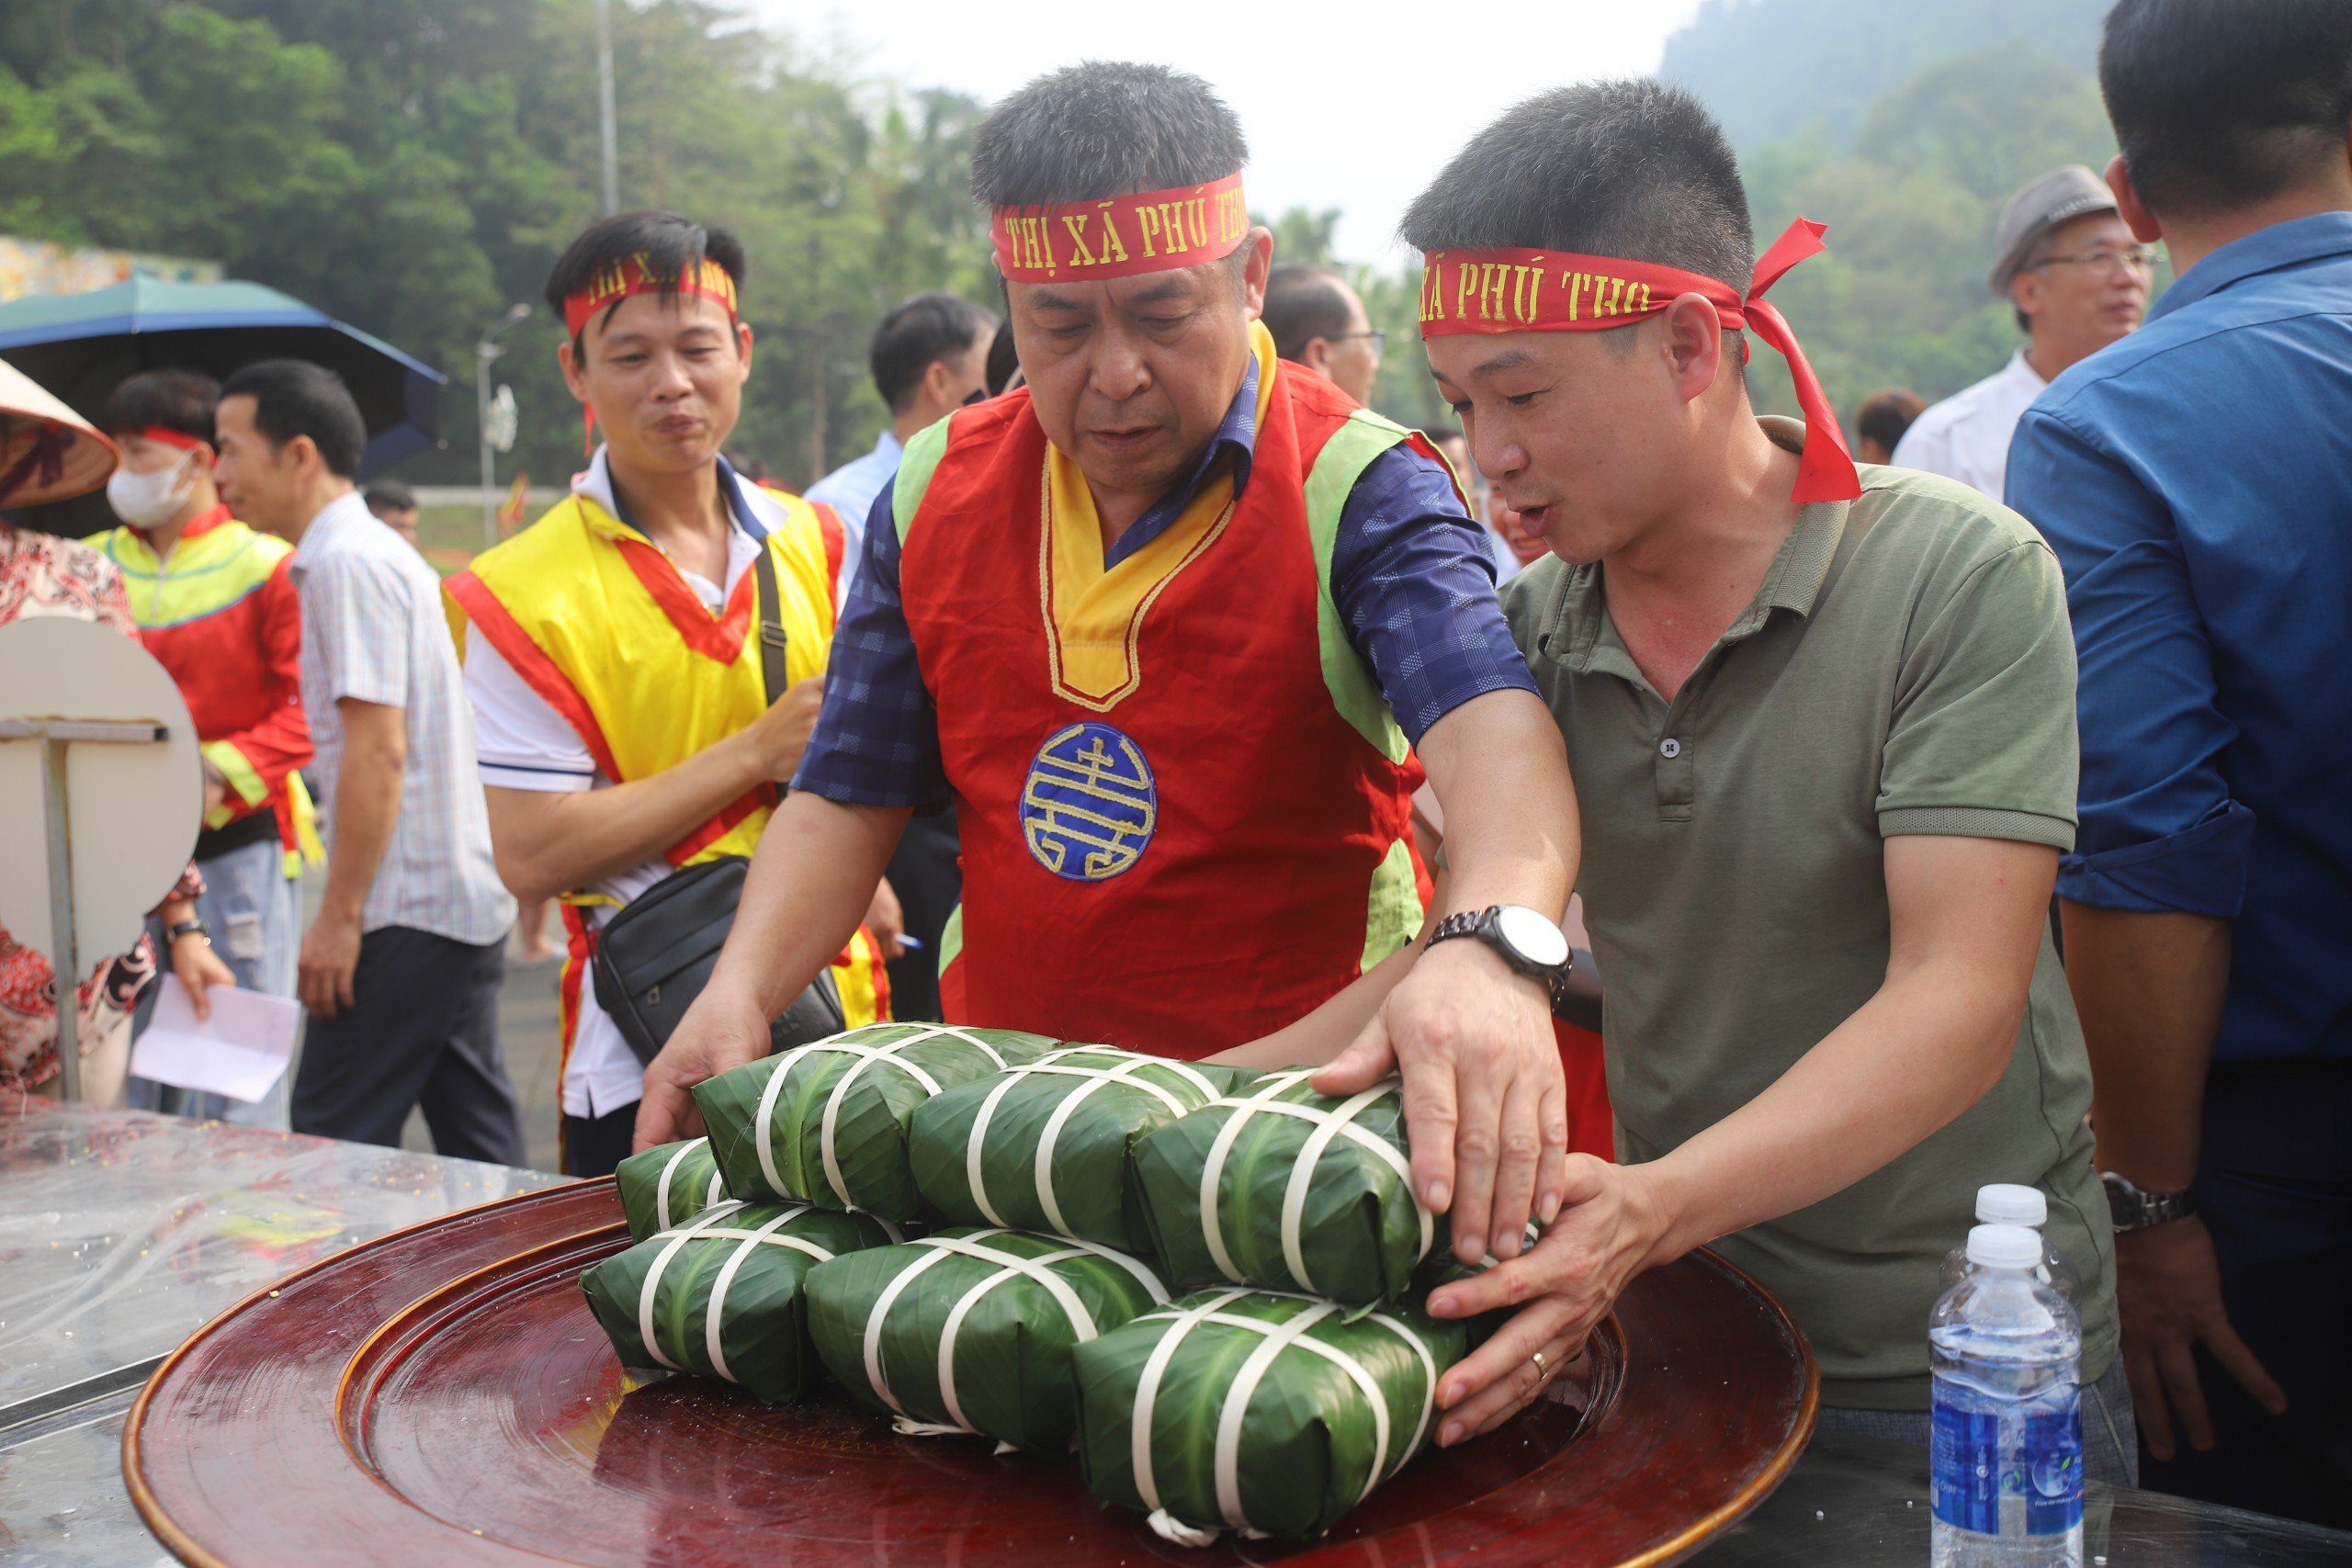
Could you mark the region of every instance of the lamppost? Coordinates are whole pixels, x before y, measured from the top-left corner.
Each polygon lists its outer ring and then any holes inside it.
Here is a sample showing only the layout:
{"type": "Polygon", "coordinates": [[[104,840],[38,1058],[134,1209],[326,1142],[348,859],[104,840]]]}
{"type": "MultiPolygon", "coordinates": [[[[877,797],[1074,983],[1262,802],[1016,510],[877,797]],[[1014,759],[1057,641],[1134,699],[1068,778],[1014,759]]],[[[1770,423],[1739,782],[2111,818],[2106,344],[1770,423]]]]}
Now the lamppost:
{"type": "Polygon", "coordinates": [[[597,0],[596,9],[601,167],[601,197],[603,215],[611,216],[619,211],[615,73],[609,0],[597,0]]]}
{"type": "Polygon", "coordinates": [[[491,365],[506,351],[497,339],[533,312],[529,302],[518,302],[511,307],[476,344],[480,470],[482,491],[482,536],[485,547],[497,543],[495,485],[495,451],[511,448],[514,437],[510,428],[499,441],[493,429],[493,399],[491,378],[491,365]]]}

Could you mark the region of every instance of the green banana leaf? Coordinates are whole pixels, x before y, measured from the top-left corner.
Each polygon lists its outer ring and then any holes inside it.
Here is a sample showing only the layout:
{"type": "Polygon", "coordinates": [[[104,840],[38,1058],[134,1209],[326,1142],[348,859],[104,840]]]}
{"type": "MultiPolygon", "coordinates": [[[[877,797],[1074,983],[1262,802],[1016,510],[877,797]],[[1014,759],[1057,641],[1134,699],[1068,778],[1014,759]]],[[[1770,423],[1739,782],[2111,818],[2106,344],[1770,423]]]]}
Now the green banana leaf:
{"type": "Polygon", "coordinates": [[[1434,1428],[1433,1397],[1439,1378],[1466,1352],[1462,1325],[1432,1321],[1413,1305],[1351,1316],[1339,1303],[1311,1297],[1229,1287],[1191,1293],[1078,1348],[1073,1356],[1079,1399],[1079,1450],[1086,1482],[1098,1501],[1144,1510],[1157,1533],[1182,1545],[1205,1545],[1226,1528],[1248,1536],[1302,1541],[1321,1535],[1429,1442],[1434,1428]]]}
{"type": "Polygon", "coordinates": [[[662,1145],[626,1157],[616,1168],[616,1181],[632,1238],[640,1242],[662,1231],[672,1229],[729,1197],[707,1138],[662,1145]]]}
{"type": "Polygon", "coordinates": [[[1412,1196],[1399,1083],[1394,1078],[1343,1101],[1315,1094],[1304,1069],[1274,1073],[1153,1131],[1137,1144],[1132,1160],[1156,1254],[1180,1289],[1228,1282],[1325,1296],[1353,1307],[1399,1300],[1408,1292],[1415,1267],[1439,1245],[1443,1228],[1412,1196]]]}
{"type": "Polygon", "coordinates": [[[818,1364],[808,1353],[805,1276],[830,1259],[897,1243],[901,1233],[870,1215],[836,1213],[806,1205],[752,1205],[729,1200],[594,1265],[582,1275],[583,1292],[624,1366],[671,1370],[734,1382],[767,1404],[795,1401],[814,1387],[818,1364]]]}
{"type": "Polygon", "coordinates": [[[925,1201],[951,1222],[1063,1235],[1136,1254],[1152,1248],[1140,1198],[1126,1176],[1131,1147],[1143,1134],[1207,1103],[1256,1076],[1244,1071],[1144,1055],[1104,1045],[1074,1045],[1049,1052],[1035,1061],[947,1090],[918,1106],[909,1125],[909,1151],[915,1182],[925,1201]]]}
{"type": "Polygon", "coordinates": [[[919,1104],[942,1090],[1030,1060],[1056,1043],[1046,1037],[1012,1032],[918,1024],[882,1024],[856,1030],[737,1067],[699,1084],[693,1091],[729,1193],[752,1201],[802,1201],[828,1208],[865,1210],[895,1222],[913,1219],[922,1208],[907,1156],[906,1122],[919,1104]]]}
{"type": "Polygon", "coordinates": [[[1069,1350],[1168,1299],[1156,1272],[1136,1259],[1091,1243],[1012,1231],[958,1227],[899,1246],[846,1256],[811,1269],[806,1282],[810,1336],[823,1362],[857,1404],[898,1417],[897,1428],[911,1435],[974,1432],[1037,1454],[1058,1457],[1068,1452],[1075,1421],[1069,1350]]]}

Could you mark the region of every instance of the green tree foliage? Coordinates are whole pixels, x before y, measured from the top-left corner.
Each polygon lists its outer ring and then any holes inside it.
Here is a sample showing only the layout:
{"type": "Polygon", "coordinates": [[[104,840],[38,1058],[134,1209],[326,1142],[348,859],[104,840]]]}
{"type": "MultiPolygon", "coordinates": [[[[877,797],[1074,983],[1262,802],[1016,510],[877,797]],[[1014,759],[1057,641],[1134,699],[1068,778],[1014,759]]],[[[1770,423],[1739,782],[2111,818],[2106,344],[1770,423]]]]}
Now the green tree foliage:
{"type": "MultiPolygon", "coordinates": [[[[514,300],[537,304],[497,367],[524,412],[517,463],[546,482],[578,466],[579,416],[555,367],[560,328],[538,299],[560,247],[597,213],[594,0],[46,0],[0,6],[0,230],[31,237],[210,256],[398,344],[452,375],[443,409],[449,449],[411,462],[415,479],[472,478],[474,341],[514,300]]],[[[2007,307],[1984,291],[1998,204],[2030,177],[2064,162],[2101,164],[2113,147],[2087,68],[2102,0],[1950,0],[1933,8],[1865,0],[1711,0],[1669,44],[1664,74],[1695,85],[1739,139],[1759,237],[1767,241],[1798,213],[1829,222],[1832,247],[1774,290],[1841,411],[1883,384],[1939,397],[1993,370],[2018,341],[2007,307]]],[[[887,418],[865,368],[871,323],[907,294],[940,288],[996,303],[984,223],[965,188],[971,134],[982,106],[961,94],[877,85],[788,39],[749,27],[721,0],[615,0],[621,187],[625,205],[672,207],[741,234],[752,258],[743,306],[758,344],[736,448],[800,485],[866,446],[887,418]]],[[[1385,412],[1422,428],[1448,424],[1417,341],[1418,268],[1346,266],[1332,255],[1337,210],[1300,207],[1270,218],[1279,259],[1343,265],[1389,342],[1375,399],[1385,412]]],[[[1760,403],[1792,410],[1785,372],[1768,352],[1751,366],[1760,403]]]]}
{"type": "MultiPolygon", "coordinates": [[[[2020,45],[2005,44],[1932,66],[1865,107],[1852,152],[1841,152],[1821,133],[1762,148],[1743,161],[1759,246],[1800,215],[1828,223],[1830,250],[1787,275],[1770,296],[1793,323],[1816,372],[1845,415],[1880,386],[1906,386],[1933,400],[1993,372],[2021,341],[2009,303],[1986,289],[1999,209],[2015,189],[2064,163],[2103,167],[2115,146],[2093,81],[2020,45]]],[[[1793,412],[1793,396],[1777,355],[1757,354],[1750,374],[1760,404],[1793,412]]]]}
{"type": "MultiPolygon", "coordinates": [[[[525,417],[515,463],[548,480],[579,465],[579,416],[554,364],[560,331],[539,299],[547,270],[568,238],[595,216],[598,170],[594,0],[54,0],[0,8],[0,229],[28,237],[218,257],[232,274],[281,288],[440,367],[453,378],[443,405],[448,449],[408,465],[417,479],[472,478],[474,341],[513,301],[533,301],[537,313],[510,334],[497,377],[514,386],[525,417]]],[[[624,205],[674,208],[740,234],[752,258],[744,307],[759,346],[735,446],[803,484],[869,442],[886,417],[865,372],[872,321],[906,294],[939,287],[989,299],[984,221],[965,193],[969,136],[980,106],[959,94],[873,89],[706,0],[648,0],[613,5],[624,205]]]]}

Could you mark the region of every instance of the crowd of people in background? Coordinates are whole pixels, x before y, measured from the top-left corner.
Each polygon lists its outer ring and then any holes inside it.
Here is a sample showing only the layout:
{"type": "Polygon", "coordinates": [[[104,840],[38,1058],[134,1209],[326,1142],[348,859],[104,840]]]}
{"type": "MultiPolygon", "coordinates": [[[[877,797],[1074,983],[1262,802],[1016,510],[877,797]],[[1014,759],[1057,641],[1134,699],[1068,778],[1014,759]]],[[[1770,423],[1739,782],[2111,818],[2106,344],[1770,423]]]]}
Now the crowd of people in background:
{"type": "MultiPolygon", "coordinates": [[[[869,364],[889,421],[872,448],[793,495],[726,454],[756,346],[735,308],[747,264],[730,236],[671,213],[622,214],[582,233],[548,278],[566,379],[600,440],[556,508],[444,582],[418,551],[415,493],[357,473],[367,431],[338,379],[300,361],[133,376],[105,406],[118,526],[80,547],[0,523],[0,617],[70,614],[136,633],[178,682],[204,743],[204,829],[137,949],[97,966],[78,997],[101,1098],[155,974],[299,998],[310,1021],[292,1082],[254,1105],[130,1079],[130,1104],[388,1145],[420,1109],[441,1153],[521,1164],[523,1132],[496,1026],[509,929],[561,907],[564,1167],[587,1176],[692,1124],[691,1085],[770,1046],[770,1021],[814,990],[837,1022],[949,1017],[1124,1041],[1180,1034],[1240,1062],[1315,1063],[1344,1092],[1399,1064],[1505,1147],[1414,1158],[1425,1201],[1505,1263],[1431,1310],[1526,1304],[1448,1390],[1443,1442],[1476,1435],[1524,1404],[1635,1271],[1707,1243],[1770,1283],[1814,1337],[1827,1425],[1925,1441],[1924,1289],[1980,1180],[2036,1184],[2080,1269],[2089,1472],[2343,1527],[2352,1524],[2352,18],[2313,0],[2122,0],[2109,17],[2099,73],[2121,154],[2031,180],[2003,209],[1986,254],[2024,340],[2006,364],[1939,402],[1888,387],[1852,404],[1852,456],[1826,400],[1804,422],[1756,415],[1741,366],[1762,341],[1818,386],[1762,294],[1804,243],[1757,249],[1729,145],[1695,99],[1647,82],[1579,85],[1504,114],[1412,206],[1404,237],[1434,261],[1422,311],[1430,368],[1460,426],[1409,433],[1367,409],[1388,344],[1341,273],[1278,262],[1261,228],[1113,284],[1049,275],[1001,239],[1004,316],[944,293],[909,299],[875,327],[869,364]],[[750,856],[737,931],[676,1034],[650,1041],[595,960],[613,921],[675,877],[750,856]],[[1609,991],[1605,1078],[1510,980],[1555,971],[1496,910],[1563,908],[1573,885],[1609,991]],[[1521,265],[1536,251],[1659,285],[1606,321],[1565,303],[1498,319],[1449,267],[1521,265]],[[1429,1060],[1440,1036],[1483,1042],[1502,1067],[1429,1060]]],[[[1202,84],[1159,68],[1091,65],[1040,79],[999,106],[976,145],[975,195],[1003,212],[1239,180],[1240,128],[1202,84]],[[1153,106],[1156,139],[1080,135],[1106,104],[1153,106]]],[[[0,931],[0,1089],[52,1080],[57,985],[0,931]]],[[[5,381],[11,411],[54,414],[5,381]]]]}

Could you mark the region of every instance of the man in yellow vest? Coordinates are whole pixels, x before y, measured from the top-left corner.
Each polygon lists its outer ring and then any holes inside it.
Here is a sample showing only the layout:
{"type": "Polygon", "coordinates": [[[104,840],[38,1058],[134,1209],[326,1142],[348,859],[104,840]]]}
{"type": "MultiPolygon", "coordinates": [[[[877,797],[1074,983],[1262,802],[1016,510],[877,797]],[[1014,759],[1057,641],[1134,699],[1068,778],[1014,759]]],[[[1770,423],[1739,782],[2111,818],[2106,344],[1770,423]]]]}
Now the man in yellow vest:
{"type": "MultiPolygon", "coordinates": [[[[558,354],[568,385],[605,439],[566,501],[447,581],[500,874],[519,898],[563,897],[571,945],[562,980],[564,1168],[579,1177],[608,1173],[629,1151],[641,1066],[585,976],[596,933],[613,912],[684,865],[752,851],[803,750],[820,706],[843,547],[838,520],[798,498],[740,480],[721,457],[752,367],[752,333],[736,312],[744,254],[733,236],[668,213],[637,212],[604,220],[581,235],[555,264],[546,293],[569,334],[558,354]],[[760,623],[771,617],[783,628],[787,690],[770,704],[763,682],[760,623]],[[772,563],[778,604],[758,604],[761,553],[772,563]]],[[[888,1016],[881,952],[863,930],[833,968],[850,1024],[888,1016]]]]}

